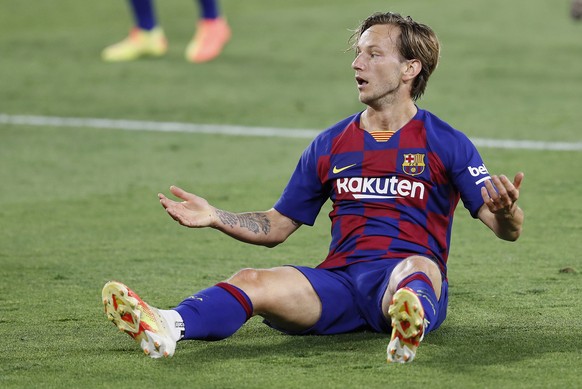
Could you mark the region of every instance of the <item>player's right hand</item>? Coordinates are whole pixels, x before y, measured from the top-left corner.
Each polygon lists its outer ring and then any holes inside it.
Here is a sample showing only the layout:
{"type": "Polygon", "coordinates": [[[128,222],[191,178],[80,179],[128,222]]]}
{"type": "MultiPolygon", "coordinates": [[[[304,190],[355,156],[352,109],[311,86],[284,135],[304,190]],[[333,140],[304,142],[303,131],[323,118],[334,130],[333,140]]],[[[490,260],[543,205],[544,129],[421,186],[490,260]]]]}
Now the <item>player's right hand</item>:
{"type": "Polygon", "coordinates": [[[172,194],[183,201],[175,201],[167,197],[161,193],[157,193],[161,204],[169,215],[181,225],[192,228],[210,227],[215,219],[215,209],[205,199],[188,192],[176,186],[171,186],[170,191],[172,194]]]}

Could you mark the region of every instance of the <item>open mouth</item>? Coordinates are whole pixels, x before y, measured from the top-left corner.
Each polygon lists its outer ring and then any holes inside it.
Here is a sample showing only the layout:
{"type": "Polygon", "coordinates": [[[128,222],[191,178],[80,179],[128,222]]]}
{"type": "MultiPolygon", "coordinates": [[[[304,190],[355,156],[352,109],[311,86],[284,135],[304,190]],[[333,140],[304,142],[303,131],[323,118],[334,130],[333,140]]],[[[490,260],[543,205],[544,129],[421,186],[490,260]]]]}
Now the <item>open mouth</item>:
{"type": "Polygon", "coordinates": [[[362,87],[368,84],[368,81],[358,76],[355,77],[358,87],[362,87]]]}

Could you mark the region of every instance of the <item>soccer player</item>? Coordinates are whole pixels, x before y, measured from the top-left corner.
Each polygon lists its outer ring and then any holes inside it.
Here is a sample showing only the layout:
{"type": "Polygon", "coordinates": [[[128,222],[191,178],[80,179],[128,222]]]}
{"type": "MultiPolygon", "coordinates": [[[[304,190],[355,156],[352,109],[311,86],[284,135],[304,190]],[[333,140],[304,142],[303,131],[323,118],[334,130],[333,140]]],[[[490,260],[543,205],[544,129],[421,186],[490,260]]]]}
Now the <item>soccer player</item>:
{"type": "MultiPolygon", "coordinates": [[[[110,46],[102,51],[102,60],[109,62],[131,61],[143,57],[161,57],[167,52],[167,41],[162,29],[158,24],[154,7],[154,0],[129,0],[129,4],[135,20],[135,25],[130,32],[129,36],[120,42],[110,46]]],[[[225,19],[220,16],[217,0],[198,0],[201,13],[197,26],[195,35],[185,50],[185,57],[189,62],[198,63],[210,61],[217,57],[221,52],[224,46],[230,40],[231,32],[225,19]]]]}
{"type": "Polygon", "coordinates": [[[490,175],[479,153],[467,137],[431,113],[418,107],[415,102],[423,93],[439,59],[439,41],[430,27],[395,13],[376,13],[364,20],[353,36],[355,58],[352,64],[360,101],[367,106],[365,110],[342,120],[318,135],[303,153],[286,187],[272,209],[263,212],[233,213],[213,207],[204,199],[174,186],[169,189],[179,202],[159,194],[161,204],[169,215],[181,225],[192,228],[211,227],[243,242],[271,247],[283,242],[303,224],[313,225],[322,206],[329,198],[334,206],[330,213],[332,237],[328,256],[316,267],[284,266],[267,269],[243,269],[225,281],[193,294],[173,309],[161,310],[147,304],[124,284],[113,280],[103,287],[103,301],[108,318],[137,341],[150,357],[172,356],[179,339],[216,340],[232,336],[252,315],[261,315],[269,326],[289,334],[334,334],[365,330],[391,334],[387,349],[387,361],[404,363],[412,361],[425,334],[438,328],[446,317],[448,297],[447,263],[454,211],[460,199],[473,217],[479,219],[501,239],[513,241],[520,237],[524,215],[517,203],[523,173],[518,173],[512,182],[505,175],[490,175]]]}

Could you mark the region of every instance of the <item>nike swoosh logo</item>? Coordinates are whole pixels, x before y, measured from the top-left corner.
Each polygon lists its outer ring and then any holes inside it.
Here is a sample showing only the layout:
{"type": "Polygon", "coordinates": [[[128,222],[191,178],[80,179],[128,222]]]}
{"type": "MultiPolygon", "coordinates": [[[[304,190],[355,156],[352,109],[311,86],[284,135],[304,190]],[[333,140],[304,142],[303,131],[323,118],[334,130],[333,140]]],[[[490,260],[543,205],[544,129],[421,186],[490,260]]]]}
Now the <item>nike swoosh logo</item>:
{"type": "Polygon", "coordinates": [[[356,164],[352,164],[341,168],[337,168],[335,165],[332,170],[334,174],[337,174],[343,171],[352,167],[356,166],[356,164]]]}

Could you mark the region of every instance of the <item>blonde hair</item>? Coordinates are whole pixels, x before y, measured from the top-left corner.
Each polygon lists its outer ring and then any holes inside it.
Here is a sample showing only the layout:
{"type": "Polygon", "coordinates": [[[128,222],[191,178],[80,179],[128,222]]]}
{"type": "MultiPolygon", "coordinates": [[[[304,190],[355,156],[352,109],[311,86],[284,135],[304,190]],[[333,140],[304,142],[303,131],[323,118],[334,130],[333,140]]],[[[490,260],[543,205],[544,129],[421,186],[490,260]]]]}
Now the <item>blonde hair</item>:
{"type": "Polygon", "coordinates": [[[374,13],[363,21],[351,37],[352,49],[355,49],[361,36],[366,30],[375,25],[384,24],[398,26],[401,32],[399,41],[397,43],[399,52],[402,57],[407,60],[418,59],[422,65],[422,69],[413,82],[411,96],[415,101],[422,96],[426,88],[430,76],[437,67],[440,55],[440,44],[436,35],[432,29],[426,25],[414,21],[410,16],[404,17],[397,13],[388,12],[386,13],[374,13]]]}

